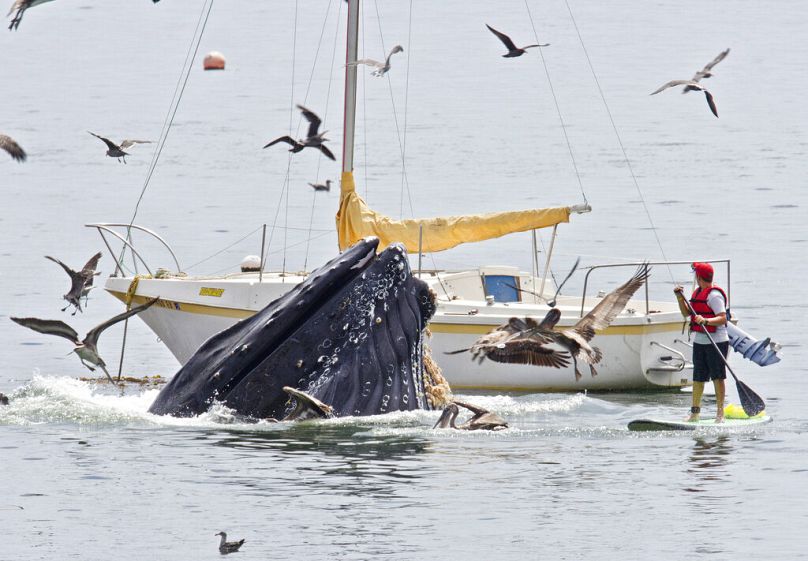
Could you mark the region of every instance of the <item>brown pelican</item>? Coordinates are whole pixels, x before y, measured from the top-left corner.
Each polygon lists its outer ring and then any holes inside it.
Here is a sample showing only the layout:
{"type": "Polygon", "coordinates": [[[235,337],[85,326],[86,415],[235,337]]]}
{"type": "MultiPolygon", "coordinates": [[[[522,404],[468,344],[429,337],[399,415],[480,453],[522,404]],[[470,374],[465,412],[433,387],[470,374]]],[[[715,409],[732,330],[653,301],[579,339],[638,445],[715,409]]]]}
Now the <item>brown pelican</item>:
{"type": "Polygon", "coordinates": [[[380,62],[373,59],[361,59],[348,63],[349,66],[354,66],[362,64],[373,67],[376,69],[370,74],[377,77],[382,77],[390,70],[391,66],[390,62],[392,55],[403,51],[403,47],[399,45],[395,45],[386,58],[384,62],[380,62]]]}
{"type": "Polygon", "coordinates": [[[215,535],[221,536],[221,540],[219,546],[219,552],[222,554],[227,554],[232,553],[238,551],[245,541],[245,538],[238,541],[230,542],[226,542],[227,534],[224,532],[219,532],[215,535]]]}
{"type": "MultiPolygon", "coordinates": [[[[731,50],[728,48],[717,55],[715,59],[706,65],[700,70],[695,73],[692,79],[693,82],[700,82],[701,79],[709,78],[713,75],[711,71],[713,67],[724,59],[731,50]]],[[[682,90],[682,94],[698,89],[688,85],[682,90]]]]}
{"type": "Polygon", "coordinates": [[[133,146],[136,144],[151,143],[154,141],[132,140],[124,140],[118,145],[106,138],[92,132],[86,131],[90,134],[100,139],[107,145],[108,149],[106,153],[107,156],[117,158],[119,162],[122,160],[126,165],[125,157],[130,154],[124,151],[124,150],[133,146]]]}
{"type": "Polygon", "coordinates": [[[103,253],[99,252],[92,256],[80,271],[76,271],[71,268],[56,258],[49,256],[44,256],[48,259],[60,265],[70,277],[71,281],[71,289],[62,297],[69,303],[60,311],[65,311],[71,304],[75,308],[72,315],[79,311],[83,311],[81,307],[81,298],[84,297],[86,302],[86,298],[92,287],[93,281],[93,277],[99,274],[95,270],[103,253]]]}
{"type": "Polygon", "coordinates": [[[26,153],[14,139],[6,135],[0,134],[0,149],[4,150],[15,160],[19,162],[24,162],[27,157],[26,153]]]}
{"type": "Polygon", "coordinates": [[[305,147],[312,147],[317,148],[327,157],[335,161],[334,154],[322,143],[329,140],[323,137],[327,130],[319,134],[318,130],[322,120],[313,112],[301,105],[296,105],[308,122],[310,122],[307,137],[299,140],[295,140],[288,135],[277,138],[266,144],[263,148],[267,148],[279,142],[284,142],[290,144],[292,148],[288,151],[295,153],[302,151],[305,147]]]}
{"type": "Polygon", "coordinates": [[[330,190],[332,181],[330,179],[325,181],[325,184],[321,184],[307,183],[316,191],[324,191],[329,192],[330,190]]]}
{"type": "Polygon", "coordinates": [[[502,430],[508,428],[507,422],[498,415],[478,406],[454,400],[446,406],[441,416],[433,428],[451,428],[461,430],[489,430],[493,431],[502,430]],[[459,413],[459,406],[468,409],[475,414],[467,421],[459,425],[454,424],[459,413]]]}
{"type": "Polygon", "coordinates": [[[92,365],[100,367],[106,375],[110,382],[114,383],[106,368],[106,364],[98,354],[97,345],[101,333],[112,325],[139,313],[153,305],[160,297],[155,297],[141,305],[134,307],[127,311],[117,315],[93,328],[88,332],[83,340],[79,340],[77,332],[71,327],[60,320],[46,320],[35,318],[23,318],[11,317],[10,319],[18,324],[44,334],[49,334],[63,337],[71,341],[75,346],[74,351],[79,357],[83,365],[91,371],[95,371],[92,365]]]}
{"type": "Polygon", "coordinates": [[[481,364],[486,357],[496,362],[523,364],[560,368],[565,367],[569,365],[567,353],[553,349],[544,345],[552,341],[545,333],[551,332],[553,327],[558,320],[550,322],[551,315],[549,312],[547,316],[540,324],[528,317],[524,320],[514,317],[509,319],[508,323],[501,325],[494,330],[480,337],[470,348],[447,352],[446,354],[456,354],[468,351],[472,353],[472,359],[476,359],[481,364]]]}
{"type": "Polygon", "coordinates": [[[718,117],[717,109],[712,94],[706,89],[695,81],[691,80],[674,80],[665,84],[650,94],[651,95],[657,94],[669,88],[681,85],[685,85],[693,90],[699,90],[704,92],[706,97],[707,102],[710,109],[713,114],[718,117]]]}
{"type": "Polygon", "coordinates": [[[503,33],[494,29],[490,25],[486,24],[486,26],[492,33],[498,37],[508,50],[508,54],[502,55],[505,58],[519,57],[524,54],[528,48],[549,46],[549,43],[545,44],[533,44],[520,48],[516,47],[510,37],[503,33]]]}

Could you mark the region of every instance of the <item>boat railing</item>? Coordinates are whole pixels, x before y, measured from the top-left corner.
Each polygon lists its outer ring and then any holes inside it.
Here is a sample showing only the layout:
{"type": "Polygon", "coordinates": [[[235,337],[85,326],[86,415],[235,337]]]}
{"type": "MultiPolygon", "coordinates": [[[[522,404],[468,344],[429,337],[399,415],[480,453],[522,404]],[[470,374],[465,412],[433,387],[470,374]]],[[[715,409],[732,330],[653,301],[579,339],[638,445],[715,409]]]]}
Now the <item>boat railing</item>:
{"type": "MultiPolygon", "coordinates": [[[[639,261],[641,262],[618,263],[595,265],[589,267],[585,276],[581,299],[580,317],[584,316],[585,307],[589,277],[593,271],[601,269],[617,268],[622,267],[646,267],[661,265],[665,266],[680,265],[692,265],[693,261],[639,261]]],[[[713,264],[725,264],[726,268],[726,284],[727,308],[729,308],[731,299],[730,280],[730,259],[713,259],[702,261],[713,264]]],[[[645,313],[647,316],[650,312],[649,287],[646,281],[644,290],[645,308],[645,313]]]]}
{"type": "Polygon", "coordinates": [[[145,260],[135,247],[131,234],[132,229],[145,233],[155,239],[163,245],[172,257],[178,273],[182,270],[174,252],[168,243],[159,235],[155,232],[147,228],[132,224],[124,223],[91,223],[85,225],[86,227],[95,228],[98,232],[115,262],[116,269],[113,276],[127,276],[122,267],[123,257],[127,249],[131,252],[134,266],[135,274],[138,274],[138,260],[150,275],[154,277],[154,273],[145,260]],[[115,254],[106,233],[118,240],[122,245],[122,249],[120,255],[115,254]],[[125,236],[115,230],[116,228],[121,229],[125,229],[125,236]]]}

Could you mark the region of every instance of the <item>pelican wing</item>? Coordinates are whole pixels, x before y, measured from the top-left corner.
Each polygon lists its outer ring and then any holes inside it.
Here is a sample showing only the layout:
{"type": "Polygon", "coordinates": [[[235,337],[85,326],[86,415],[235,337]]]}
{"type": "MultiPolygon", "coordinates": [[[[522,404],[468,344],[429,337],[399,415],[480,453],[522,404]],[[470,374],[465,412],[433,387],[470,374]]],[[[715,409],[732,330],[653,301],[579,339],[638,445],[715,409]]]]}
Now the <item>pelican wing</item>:
{"type": "Polygon", "coordinates": [[[302,113],[304,117],[310,124],[308,132],[308,136],[309,138],[317,136],[318,130],[321,123],[321,119],[312,111],[308,109],[301,105],[297,105],[297,107],[302,113]]]}
{"type": "Polygon", "coordinates": [[[106,329],[111,326],[143,311],[153,305],[160,297],[154,297],[143,304],[132,308],[111,318],[95,327],[88,332],[84,340],[85,344],[89,344],[96,345],[101,333],[106,329]]]}
{"type": "Polygon", "coordinates": [[[0,149],[4,150],[15,160],[21,162],[25,161],[27,157],[26,153],[15,140],[8,136],[0,134],[0,149]]]}
{"type": "Polygon", "coordinates": [[[568,366],[569,355],[565,352],[556,350],[545,346],[533,338],[521,337],[515,337],[499,344],[487,346],[483,350],[487,358],[495,362],[560,368],[568,366]]]}
{"type": "Polygon", "coordinates": [[[513,42],[510,37],[501,32],[494,29],[490,25],[486,24],[486,26],[493,34],[497,36],[510,52],[512,50],[517,50],[517,48],[513,42]]]}
{"type": "Polygon", "coordinates": [[[283,136],[275,139],[266,144],[263,148],[269,147],[280,142],[284,142],[294,146],[300,144],[287,135],[288,136],[283,136]]]}
{"type": "Polygon", "coordinates": [[[607,295],[587,314],[576,323],[572,330],[582,335],[588,341],[594,337],[595,331],[606,329],[611,323],[623,310],[626,304],[635,293],[646,281],[649,275],[647,265],[639,267],[633,276],[625,283],[607,295]]]}
{"type": "Polygon", "coordinates": [[[488,410],[478,406],[465,402],[457,400],[452,400],[452,402],[461,407],[467,409],[472,412],[477,416],[483,415],[490,412],[488,410]]]}
{"type": "Polygon", "coordinates": [[[60,320],[46,320],[35,318],[23,318],[11,317],[10,319],[16,323],[23,326],[38,332],[45,334],[60,336],[69,340],[76,345],[80,344],[77,332],[67,324],[60,320]]]}
{"type": "Polygon", "coordinates": [[[101,140],[106,144],[109,149],[114,150],[120,150],[120,147],[110,140],[97,134],[87,131],[90,134],[101,140]]]}

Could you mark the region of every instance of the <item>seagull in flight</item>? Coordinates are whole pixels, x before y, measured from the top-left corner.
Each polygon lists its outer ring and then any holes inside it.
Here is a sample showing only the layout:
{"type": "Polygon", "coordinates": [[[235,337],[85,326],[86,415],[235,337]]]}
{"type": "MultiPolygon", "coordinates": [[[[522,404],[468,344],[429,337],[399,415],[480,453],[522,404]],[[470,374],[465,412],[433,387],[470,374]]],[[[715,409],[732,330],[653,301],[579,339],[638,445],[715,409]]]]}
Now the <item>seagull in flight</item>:
{"type": "Polygon", "coordinates": [[[519,48],[516,46],[509,36],[491,27],[490,25],[486,24],[486,26],[492,33],[498,37],[508,50],[508,53],[502,56],[506,58],[518,57],[526,53],[526,49],[536,47],[544,47],[549,46],[549,43],[543,44],[534,44],[519,48]]]}
{"type": "Polygon", "coordinates": [[[390,70],[391,66],[390,61],[392,56],[397,53],[403,52],[404,48],[400,45],[396,45],[391,50],[384,62],[382,62],[372,59],[361,59],[348,63],[349,66],[355,66],[361,64],[376,68],[371,74],[372,75],[378,77],[382,77],[390,70]]]}
{"type": "Polygon", "coordinates": [[[68,303],[61,311],[65,311],[71,304],[75,308],[72,314],[73,315],[82,310],[81,303],[81,298],[85,297],[85,306],[87,296],[92,287],[93,281],[93,277],[101,273],[95,271],[103,253],[99,252],[90,258],[80,271],[75,271],[60,260],[50,256],[44,256],[48,259],[60,265],[70,277],[71,281],[71,288],[63,297],[68,303]]]}
{"type": "Polygon", "coordinates": [[[104,330],[117,323],[141,312],[153,305],[160,297],[155,297],[136,307],[115,316],[91,329],[81,341],[77,332],[71,327],[61,320],[47,320],[35,318],[25,318],[11,317],[10,319],[20,325],[41,333],[59,336],[70,340],[75,346],[74,351],[79,357],[83,365],[91,371],[95,370],[93,366],[100,367],[111,383],[115,383],[107,370],[105,363],[98,353],[97,345],[99,337],[104,330]]]}
{"type": "Polygon", "coordinates": [[[717,108],[712,94],[697,82],[692,80],[675,80],[668,82],[650,94],[651,95],[657,94],[669,88],[684,85],[692,90],[696,90],[703,91],[705,95],[709,108],[716,118],[718,117],[717,108]]]}
{"type": "Polygon", "coordinates": [[[332,181],[329,179],[325,181],[325,184],[322,184],[308,183],[314,190],[315,192],[320,191],[324,191],[329,192],[331,187],[332,181]]]}
{"type": "Polygon", "coordinates": [[[291,137],[287,135],[275,139],[266,144],[263,148],[267,148],[277,143],[282,142],[288,143],[291,147],[289,151],[295,153],[302,151],[304,148],[309,147],[317,148],[328,158],[335,161],[334,155],[323,143],[329,140],[323,136],[328,131],[318,132],[322,121],[315,113],[301,105],[296,106],[302,112],[303,116],[309,123],[309,127],[307,137],[299,140],[295,140],[291,137]]]}
{"type": "Polygon", "coordinates": [[[123,151],[134,146],[137,144],[151,143],[154,141],[140,140],[123,140],[119,145],[106,138],[92,132],[86,131],[90,134],[103,141],[107,145],[108,149],[106,153],[107,156],[117,158],[120,163],[122,159],[124,164],[126,164],[125,156],[130,155],[130,153],[123,151]]]}
{"type": "Polygon", "coordinates": [[[6,135],[0,134],[0,149],[4,150],[15,160],[19,162],[24,162],[27,157],[26,153],[14,139],[6,135]]]}
{"type": "Polygon", "coordinates": [[[52,0],[15,0],[10,9],[7,15],[11,15],[16,9],[16,13],[13,18],[8,29],[11,30],[16,30],[21,22],[23,15],[27,9],[52,0]]]}
{"type": "MultiPolygon", "coordinates": [[[[712,72],[712,68],[721,61],[730,53],[730,49],[728,48],[717,55],[715,59],[706,65],[700,70],[695,73],[692,79],[693,82],[699,82],[703,79],[709,78],[713,76],[712,72]]],[[[682,91],[683,94],[698,89],[688,85],[682,91]]]]}

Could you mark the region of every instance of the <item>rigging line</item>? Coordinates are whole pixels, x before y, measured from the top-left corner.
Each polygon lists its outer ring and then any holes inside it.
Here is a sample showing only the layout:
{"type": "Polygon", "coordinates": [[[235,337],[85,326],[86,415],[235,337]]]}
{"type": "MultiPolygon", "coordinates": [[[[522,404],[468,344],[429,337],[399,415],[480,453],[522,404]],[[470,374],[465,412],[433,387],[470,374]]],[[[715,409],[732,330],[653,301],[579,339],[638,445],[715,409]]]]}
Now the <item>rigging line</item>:
{"type": "MultiPolygon", "coordinates": [[[[285,184],[284,189],[286,196],[285,201],[284,232],[282,272],[286,272],[288,230],[288,220],[290,196],[290,173],[293,153],[289,152],[285,184]]],[[[299,1],[295,0],[294,38],[293,40],[292,81],[290,105],[290,121],[289,128],[291,136],[292,123],[294,114],[294,71],[296,64],[296,42],[298,22],[299,5],[299,1]]],[[[298,131],[300,125],[298,121],[298,131]]]]}
{"type": "MultiPolygon", "coordinates": [[[[213,272],[208,275],[213,276],[219,275],[224,272],[230,270],[234,268],[239,268],[240,263],[236,264],[232,264],[229,266],[213,272]]],[[[330,231],[325,231],[313,237],[313,239],[317,239],[328,235],[332,235],[334,233],[330,231]]],[[[300,241],[290,245],[289,248],[293,248],[303,244],[305,240],[300,241]]],[[[283,247],[272,252],[268,252],[267,255],[280,253],[283,251],[283,247]]]]}
{"type": "MultiPolygon", "coordinates": [[[[325,122],[327,118],[331,91],[333,82],[334,69],[337,50],[337,43],[339,35],[339,27],[341,23],[341,11],[343,2],[337,0],[337,14],[331,63],[329,71],[329,75],[325,107],[325,111],[323,115],[323,121],[325,122]]],[[[312,205],[309,226],[309,230],[304,258],[303,270],[307,270],[307,264],[309,253],[311,236],[316,202],[317,198],[315,189],[315,195],[312,199],[312,205]]],[[[319,181],[319,175],[324,156],[322,152],[318,151],[317,167],[315,177],[315,183],[319,181]]],[[[326,13],[326,18],[324,21],[317,53],[319,53],[320,46],[330,10],[330,0],[329,1],[329,8],[326,13]]],[[[313,81],[314,71],[315,69],[313,65],[309,85],[313,81]]],[[[315,65],[316,67],[317,56],[315,54],[315,65]]]]}
{"type": "MultiPolygon", "coordinates": [[[[412,50],[412,43],[411,39],[412,33],[412,0],[410,0],[409,7],[409,13],[407,46],[407,65],[405,81],[405,89],[404,112],[402,157],[401,196],[400,208],[403,208],[404,181],[406,176],[405,161],[407,133],[408,103],[408,98],[410,71],[410,65],[412,50]]],[[[411,212],[412,214],[412,202],[410,201],[411,212]]]]}
{"type": "Polygon", "coordinates": [[[191,269],[213,258],[230,249],[254,234],[264,226],[262,225],[248,233],[234,242],[220,250],[209,256],[193,264],[186,268],[186,272],[191,269]]]}
{"type": "MultiPolygon", "coordinates": [[[[362,118],[363,124],[363,150],[364,158],[363,165],[364,177],[365,201],[368,202],[368,165],[367,148],[368,144],[367,127],[367,103],[366,72],[361,73],[362,79],[363,107],[363,114],[362,118]]],[[[362,45],[362,58],[366,56],[365,41],[365,32],[364,34],[366,12],[364,9],[364,3],[360,2],[359,6],[361,11],[362,23],[361,29],[362,45]]]]}
{"type": "MultiPolygon", "coordinates": [[[[589,55],[576,21],[568,1],[564,0],[586,59],[609,119],[637,192],[639,196],[653,232],[664,261],[668,261],[657,229],[653,221],[650,210],[640,187],[629,158],[617,128],[611,111],[589,55]]],[[[670,265],[666,265],[672,283],[676,284],[670,265]]]]}
{"type": "MultiPolygon", "coordinates": [[[[399,147],[402,163],[402,189],[399,219],[403,216],[404,196],[404,186],[406,185],[407,194],[408,196],[411,215],[414,215],[411,192],[409,187],[404,158],[404,148],[402,142],[402,136],[398,121],[396,107],[393,93],[392,82],[389,73],[386,73],[388,84],[388,89],[390,96],[399,147]]],[[[376,8],[377,21],[382,48],[382,55],[386,54],[379,10],[377,0],[374,0],[375,10],[376,8]]]]}
{"type": "MultiPolygon", "coordinates": [[[[581,177],[567,131],[566,125],[561,112],[560,107],[553,84],[551,80],[549,71],[546,60],[543,53],[543,48],[538,48],[542,63],[556,109],[575,173],[580,190],[585,204],[588,204],[581,177]]],[[[524,0],[536,42],[539,43],[538,35],[529,5],[528,0],[524,0]]]]}
{"type": "MultiPolygon", "coordinates": [[[[127,231],[126,240],[130,241],[131,227],[134,223],[147,188],[155,170],[174,120],[189,78],[193,62],[196,57],[207,24],[214,0],[205,0],[187,53],[183,69],[178,80],[166,118],[163,124],[157,149],[153,155],[142,189],[135,206],[127,231]],[[183,71],[186,75],[182,77],[183,71]],[[207,4],[207,11],[204,10],[207,4]],[[194,46],[194,39],[197,40],[194,46]]],[[[123,262],[124,247],[119,258],[119,263],[123,262]]]]}

